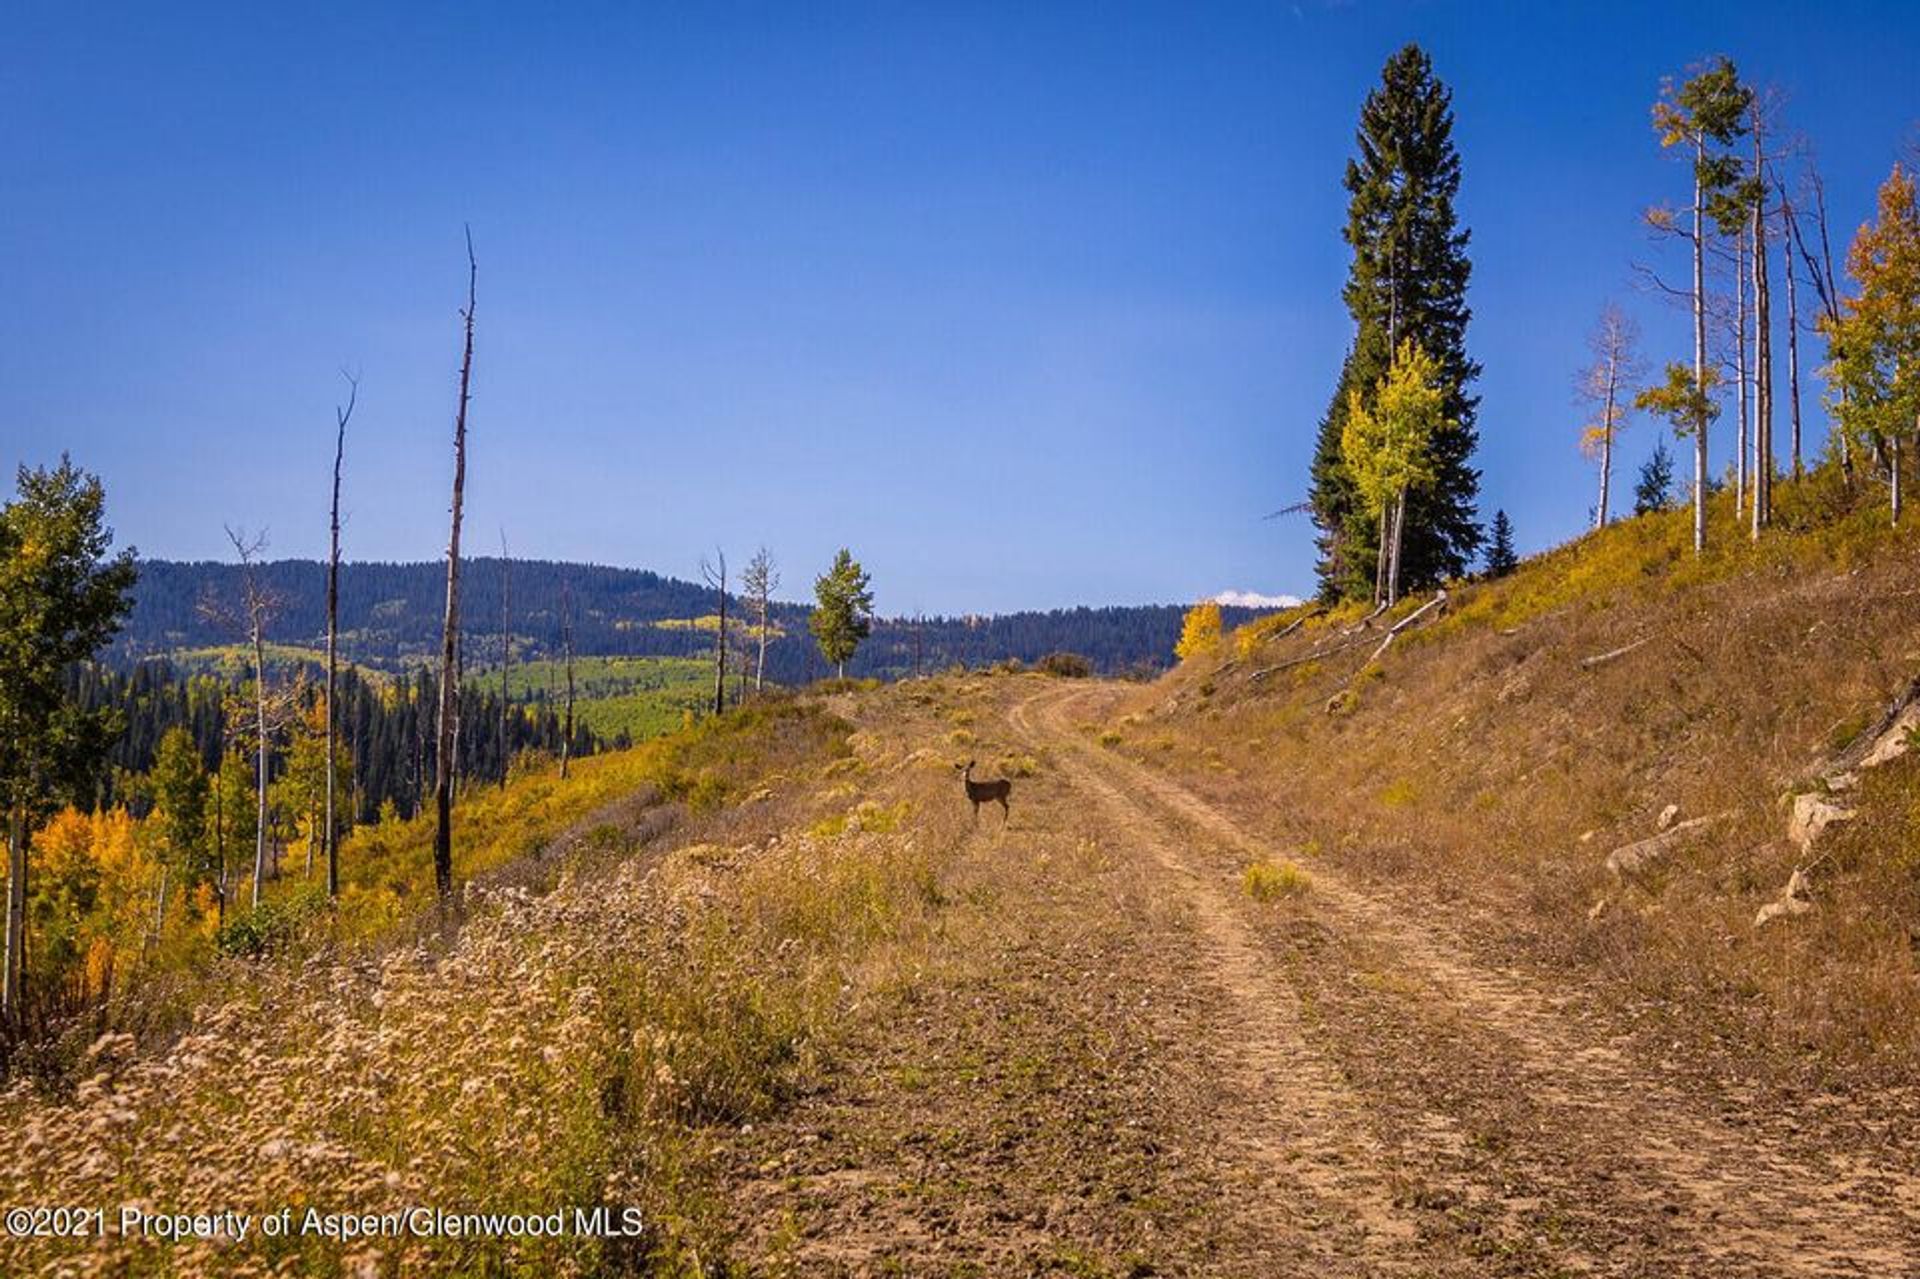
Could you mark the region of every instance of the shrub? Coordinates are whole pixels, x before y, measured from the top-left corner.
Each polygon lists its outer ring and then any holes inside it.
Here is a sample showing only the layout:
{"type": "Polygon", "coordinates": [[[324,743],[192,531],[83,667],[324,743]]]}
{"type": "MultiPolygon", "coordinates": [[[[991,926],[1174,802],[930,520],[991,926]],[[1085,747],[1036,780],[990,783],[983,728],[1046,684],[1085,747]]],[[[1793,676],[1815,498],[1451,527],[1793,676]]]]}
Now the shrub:
{"type": "Polygon", "coordinates": [[[1092,663],[1085,657],[1076,653],[1062,651],[1047,654],[1038,661],[1037,668],[1041,673],[1058,678],[1086,678],[1092,674],[1092,663]]]}
{"type": "Polygon", "coordinates": [[[249,958],[258,957],[280,950],[300,935],[301,925],[321,908],[324,899],[316,890],[308,890],[289,897],[264,899],[258,907],[232,917],[216,932],[216,945],[223,954],[249,958]]]}
{"type": "Polygon", "coordinates": [[[1311,889],[1311,878],[1302,870],[1290,862],[1275,863],[1263,860],[1247,867],[1242,876],[1242,886],[1246,894],[1256,901],[1265,902],[1304,895],[1311,889]]]}
{"type": "Polygon", "coordinates": [[[1207,601],[1196,605],[1185,614],[1181,636],[1175,647],[1175,655],[1181,661],[1216,651],[1220,643],[1222,631],[1221,609],[1217,603],[1207,601]]]}

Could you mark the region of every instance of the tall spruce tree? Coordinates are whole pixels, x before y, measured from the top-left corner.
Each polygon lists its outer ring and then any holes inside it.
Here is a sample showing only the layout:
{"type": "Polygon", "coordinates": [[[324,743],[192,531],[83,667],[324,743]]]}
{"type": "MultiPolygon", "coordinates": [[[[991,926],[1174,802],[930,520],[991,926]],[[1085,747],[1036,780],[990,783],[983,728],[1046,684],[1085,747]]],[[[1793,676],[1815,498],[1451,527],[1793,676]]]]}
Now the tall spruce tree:
{"type": "Polygon", "coordinates": [[[1455,426],[1434,442],[1434,483],[1408,496],[1401,554],[1402,581],[1413,590],[1465,572],[1483,538],[1475,508],[1480,474],[1470,464],[1477,444],[1476,399],[1467,389],[1481,370],[1466,354],[1469,232],[1458,227],[1453,205],[1460,179],[1460,161],[1452,140],[1451,91],[1435,77],[1426,51],[1411,43],[1390,58],[1361,111],[1356,157],[1349,161],[1344,182],[1351,199],[1345,237],[1354,252],[1344,299],[1356,325],[1354,337],[1321,427],[1312,472],[1311,506],[1318,529],[1320,590],[1324,597],[1365,596],[1374,588],[1382,542],[1380,522],[1363,504],[1341,449],[1353,390],[1370,396],[1388,371],[1397,344],[1410,339],[1439,362],[1440,382],[1450,388],[1442,416],[1455,426]]]}

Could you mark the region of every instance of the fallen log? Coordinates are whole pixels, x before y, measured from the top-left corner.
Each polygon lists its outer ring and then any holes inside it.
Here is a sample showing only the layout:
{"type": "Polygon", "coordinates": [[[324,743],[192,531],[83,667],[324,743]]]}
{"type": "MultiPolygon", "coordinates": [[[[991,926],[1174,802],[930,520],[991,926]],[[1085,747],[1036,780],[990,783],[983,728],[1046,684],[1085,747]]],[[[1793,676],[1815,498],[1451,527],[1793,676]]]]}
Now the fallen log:
{"type": "Polygon", "coordinates": [[[1257,681],[1273,674],[1328,657],[1356,646],[1361,642],[1361,638],[1353,638],[1327,648],[1316,650],[1300,657],[1259,669],[1250,673],[1250,680],[1257,681]]]}
{"type": "Polygon", "coordinates": [[[1630,653],[1650,642],[1652,637],[1643,637],[1635,641],[1610,651],[1580,659],[1579,665],[1582,670],[1589,670],[1617,659],[1630,653]]]}
{"type": "Polygon", "coordinates": [[[1826,775],[1846,773],[1861,765],[1876,749],[1910,707],[1920,700],[1920,677],[1915,677],[1889,702],[1878,719],[1871,725],[1857,734],[1841,752],[1815,772],[1826,775]]]}
{"type": "Polygon", "coordinates": [[[1615,849],[1607,855],[1605,868],[1617,878],[1629,878],[1665,859],[1679,843],[1695,832],[1732,816],[1731,810],[1677,823],[1656,835],[1615,849]]]}
{"type": "Polygon", "coordinates": [[[1437,606],[1444,606],[1448,598],[1448,592],[1443,588],[1437,592],[1435,597],[1391,627],[1380,644],[1369,658],[1366,665],[1370,665],[1381,656],[1401,632],[1409,627],[1422,616],[1437,606]]]}

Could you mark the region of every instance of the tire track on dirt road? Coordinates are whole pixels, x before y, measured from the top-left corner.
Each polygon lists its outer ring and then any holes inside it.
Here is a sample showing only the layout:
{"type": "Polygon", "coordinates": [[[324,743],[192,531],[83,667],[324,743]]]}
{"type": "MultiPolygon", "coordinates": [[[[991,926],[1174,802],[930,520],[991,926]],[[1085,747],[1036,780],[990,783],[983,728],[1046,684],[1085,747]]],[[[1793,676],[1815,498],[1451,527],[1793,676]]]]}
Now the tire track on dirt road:
{"type": "MultiPolygon", "coordinates": [[[[1196,1082],[1214,1092],[1211,1134],[1245,1191],[1220,1210],[1223,1219],[1238,1215],[1267,1246],[1265,1264],[1284,1274],[1469,1275],[1483,1273],[1435,1227],[1434,1218],[1415,1207],[1419,1191],[1367,1123],[1366,1102],[1347,1086],[1337,1065],[1314,1047],[1305,1027],[1303,1011],[1286,985],[1273,980],[1272,965],[1255,936],[1206,874],[1186,863],[1169,842],[1127,817],[1124,799],[1071,750],[1054,752],[1073,787],[1091,796],[1108,816],[1103,834],[1158,866],[1160,878],[1179,881],[1178,897],[1192,909],[1194,927],[1205,952],[1193,966],[1223,992],[1231,1023],[1212,1028],[1204,1047],[1212,1077],[1196,1082]]],[[[1036,740],[1056,736],[1034,728],[1022,703],[1010,716],[1014,729],[1036,740]]]]}
{"type": "MultiPolygon", "coordinates": [[[[1590,1247],[1572,1268],[1603,1273],[1729,1275],[1920,1276],[1920,1193],[1909,1178],[1856,1161],[1794,1151],[1755,1127],[1737,1129],[1560,1013],[1554,1000],[1513,974],[1478,966],[1463,947],[1345,881],[1326,866],[1316,866],[1311,913],[1332,930],[1383,955],[1446,1005],[1436,1011],[1409,1003],[1403,1019],[1418,1024],[1438,1011],[1456,1019],[1446,1034],[1487,1055],[1500,1054],[1527,1124],[1513,1131],[1499,1157],[1559,1199],[1558,1209],[1594,1228],[1615,1222],[1626,1258],[1590,1247]]],[[[1246,912],[1222,890],[1220,869],[1175,851],[1193,835],[1246,861],[1269,857],[1278,850],[1175,781],[1084,741],[1069,721],[1068,710],[1096,689],[1042,692],[1012,707],[1013,726],[1056,750],[1071,778],[1104,806],[1120,826],[1138,829],[1174,882],[1193,899],[1222,953],[1223,977],[1291,1037],[1285,1009],[1297,998],[1266,946],[1235,921],[1246,912]]],[[[1429,1061],[1403,1073],[1431,1090],[1423,1102],[1439,1119],[1442,1145],[1449,1116],[1487,1095],[1490,1084],[1467,1070],[1439,1079],[1429,1061]]],[[[1308,1069],[1306,1090],[1318,1107],[1347,1105],[1325,1070],[1308,1069]]],[[[1372,1052],[1440,1041],[1429,1026],[1416,1024],[1401,1038],[1377,1038],[1372,1052]]]]}

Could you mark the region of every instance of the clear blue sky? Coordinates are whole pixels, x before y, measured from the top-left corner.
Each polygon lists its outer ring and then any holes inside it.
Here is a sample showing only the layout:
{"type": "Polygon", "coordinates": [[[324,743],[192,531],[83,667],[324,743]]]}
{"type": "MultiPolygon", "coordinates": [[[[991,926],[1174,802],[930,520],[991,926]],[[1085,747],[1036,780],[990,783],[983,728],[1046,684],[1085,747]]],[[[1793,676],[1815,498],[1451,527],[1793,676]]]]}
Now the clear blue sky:
{"type": "MultiPolygon", "coordinates": [[[[1312,440],[1345,344],[1342,170],[1359,105],[1393,48],[1418,39],[1456,92],[1464,222],[1472,228],[1485,516],[1504,505],[1529,550],[1577,533],[1593,498],[1569,389],[1594,312],[1611,296],[1640,313],[1654,359],[1684,354],[1683,318],[1631,289],[1630,261],[1662,259],[1636,221],[1644,204],[1683,195],[1684,173],[1656,150],[1646,115],[1661,76],[1717,50],[1788,93],[1788,120],[1816,146],[1845,239],[1919,117],[1920,9],[1906,4],[1645,4],[877,5],[82,4],[10,0],[0,23],[0,460],[50,461],[64,448],[108,480],[117,531],[152,556],[224,557],[223,521],[270,528],[275,555],[320,555],[338,368],[364,377],[348,457],[349,556],[430,559],[443,549],[464,221],[482,259],[468,546],[490,553],[504,524],[515,553],[643,566],[687,577],[716,542],[738,561],[766,541],[796,597],[842,542],[872,570],[883,611],[985,611],[1072,603],[1184,600],[1225,588],[1296,592],[1311,585],[1311,527],[1262,515],[1303,495],[1312,440]]],[[[1655,430],[1637,422],[1623,444],[1629,481],[1655,430]]]]}

